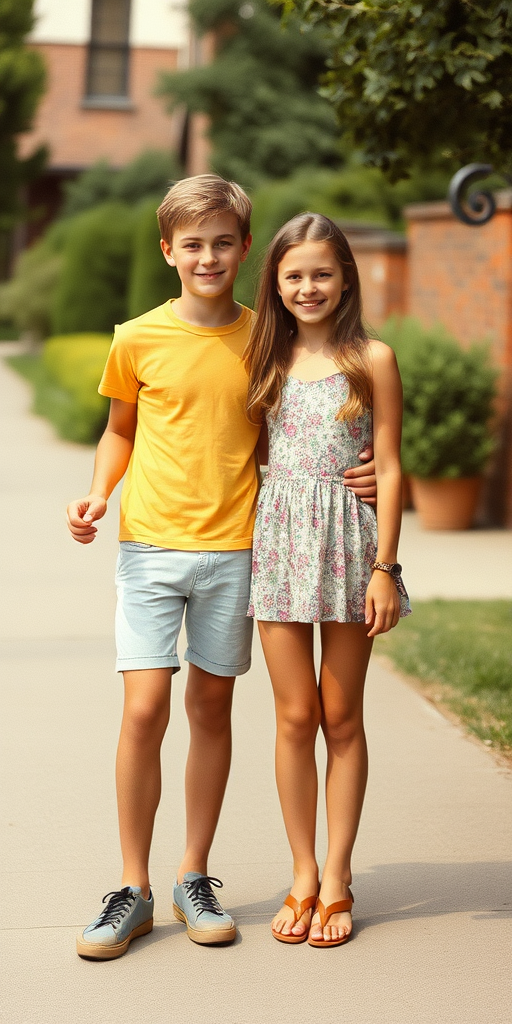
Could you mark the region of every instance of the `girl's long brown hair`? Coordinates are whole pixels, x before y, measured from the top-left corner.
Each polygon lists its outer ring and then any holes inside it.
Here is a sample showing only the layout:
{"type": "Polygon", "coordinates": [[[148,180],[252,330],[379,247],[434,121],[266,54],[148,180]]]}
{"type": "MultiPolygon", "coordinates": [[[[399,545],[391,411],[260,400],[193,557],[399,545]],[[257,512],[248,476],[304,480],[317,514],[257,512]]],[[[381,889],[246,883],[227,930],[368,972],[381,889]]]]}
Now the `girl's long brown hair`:
{"type": "Polygon", "coordinates": [[[289,368],[297,327],[295,318],[283,305],[277,289],[277,274],[279,264],[289,249],[307,240],[327,242],[331,245],[336,259],[342,269],[344,281],[349,286],[342,294],[329,340],[335,362],[346,377],[349,385],[348,399],[336,414],[338,420],[352,420],[371,406],[372,383],[368,351],[368,336],[362,321],[360,282],[356,264],[346,237],[333,221],[319,214],[305,213],[295,217],[284,225],[270,243],[260,280],[256,317],[244,357],[249,374],[247,413],[251,422],[260,422],[265,412],[278,407],[282,390],[289,368]]]}

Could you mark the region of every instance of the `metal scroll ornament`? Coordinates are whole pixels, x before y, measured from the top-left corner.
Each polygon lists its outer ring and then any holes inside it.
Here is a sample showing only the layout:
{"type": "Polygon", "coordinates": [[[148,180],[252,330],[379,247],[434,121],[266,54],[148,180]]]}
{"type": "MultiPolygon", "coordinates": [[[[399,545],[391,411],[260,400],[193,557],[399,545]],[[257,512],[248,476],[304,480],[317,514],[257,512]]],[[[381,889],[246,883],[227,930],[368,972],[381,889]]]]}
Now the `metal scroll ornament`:
{"type": "Polygon", "coordinates": [[[464,199],[465,190],[477,179],[487,177],[493,172],[493,166],[488,164],[472,163],[458,170],[450,182],[448,197],[452,211],[463,223],[473,226],[478,226],[486,223],[494,216],[496,205],[492,193],[484,190],[476,190],[472,192],[464,199]]]}
{"type": "MultiPolygon", "coordinates": [[[[494,170],[493,165],[478,163],[472,163],[460,169],[453,177],[450,183],[448,197],[452,211],[463,223],[472,226],[479,226],[485,224],[492,218],[496,210],[496,203],[492,193],[482,189],[477,189],[471,192],[464,198],[465,191],[478,179],[488,177],[494,170]]],[[[512,178],[506,174],[502,174],[508,183],[512,185],[512,178]]]]}

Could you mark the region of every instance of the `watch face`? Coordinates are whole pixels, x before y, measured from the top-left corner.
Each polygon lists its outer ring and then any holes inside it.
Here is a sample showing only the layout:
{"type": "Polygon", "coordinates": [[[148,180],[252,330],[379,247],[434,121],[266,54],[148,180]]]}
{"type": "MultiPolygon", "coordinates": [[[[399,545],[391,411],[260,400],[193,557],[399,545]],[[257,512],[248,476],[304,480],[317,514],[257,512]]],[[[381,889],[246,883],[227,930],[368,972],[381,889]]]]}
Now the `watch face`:
{"type": "Polygon", "coordinates": [[[402,572],[402,566],[398,563],[394,563],[391,571],[393,575],[400,575],[402,572]]]}

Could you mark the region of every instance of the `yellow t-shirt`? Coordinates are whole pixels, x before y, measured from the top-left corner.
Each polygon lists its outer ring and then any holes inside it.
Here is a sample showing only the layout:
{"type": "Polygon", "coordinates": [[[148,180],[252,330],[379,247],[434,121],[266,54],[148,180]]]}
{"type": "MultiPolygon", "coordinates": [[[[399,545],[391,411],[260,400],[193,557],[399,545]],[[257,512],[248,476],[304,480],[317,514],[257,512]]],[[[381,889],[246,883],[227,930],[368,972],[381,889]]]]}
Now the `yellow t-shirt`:
{"type": "Polygon", "coordinates": [[[144,314],[117,327],[99,389],[101,394],[137,405],[137,427],[134,446],[122,491],[120,538],[184,550],[227,550],[251,548],[258,485],[255,449],[259,430],[246,419],[247,374],[241,358],[249,336],[252,314],[245,306],[236,322],[217,328],[196,327],[176,317],[170,301],[144,314]]]}

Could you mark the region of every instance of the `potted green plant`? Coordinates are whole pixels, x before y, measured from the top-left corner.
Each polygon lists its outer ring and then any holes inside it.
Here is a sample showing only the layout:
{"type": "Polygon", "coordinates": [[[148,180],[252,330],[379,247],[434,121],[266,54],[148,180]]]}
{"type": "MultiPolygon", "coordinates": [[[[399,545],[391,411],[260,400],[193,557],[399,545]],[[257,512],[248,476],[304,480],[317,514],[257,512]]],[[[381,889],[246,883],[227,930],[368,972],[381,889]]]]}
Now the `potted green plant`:
{"type": "Polygon", "coordinates": [[[439,326],[426,330],[417,322],[409,319],[398,326],[395,346],[404,388],[404,418],[402,456],[404,473],[410,474],[413,501],[425,529],[466,529],[473,523],[485,467],[494,444],[491,427],[496,393],[497,370],[490,364],[487,346],[476,344],[465,350],[439,326]]]}

